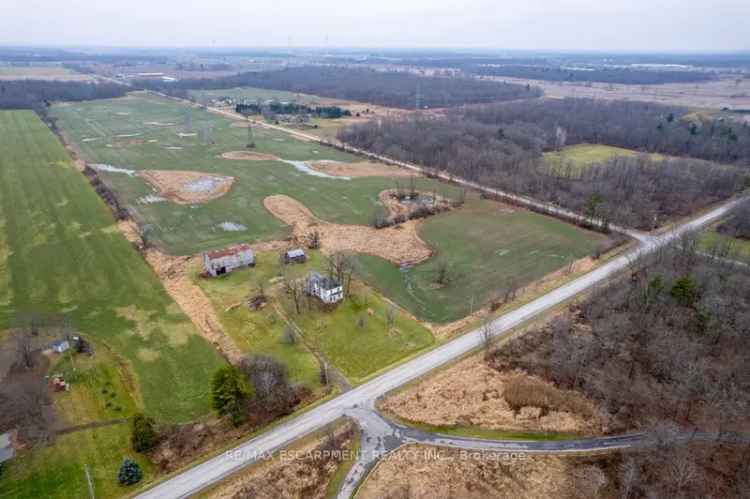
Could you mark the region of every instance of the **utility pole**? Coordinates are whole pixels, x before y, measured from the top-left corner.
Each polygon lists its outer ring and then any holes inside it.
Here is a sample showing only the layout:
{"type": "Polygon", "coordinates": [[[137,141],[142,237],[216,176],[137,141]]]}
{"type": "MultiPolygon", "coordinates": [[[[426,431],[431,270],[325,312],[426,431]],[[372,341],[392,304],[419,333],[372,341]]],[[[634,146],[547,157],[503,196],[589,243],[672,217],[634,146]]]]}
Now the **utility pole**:
{"type": "Polygon", "coordinates": [[[255,148],[254,136],[253,132],[252,123],[249,117],[247,119],[248,140],[247,144],[247,148],[250,149],[255,148]]]}
{"type": "Polygon", "coordinates": [[[415,108],[416,110],[420,110],[421,106],[421,86],[420,82],[417,82],[416,93],[415,104],[415,108]]]}

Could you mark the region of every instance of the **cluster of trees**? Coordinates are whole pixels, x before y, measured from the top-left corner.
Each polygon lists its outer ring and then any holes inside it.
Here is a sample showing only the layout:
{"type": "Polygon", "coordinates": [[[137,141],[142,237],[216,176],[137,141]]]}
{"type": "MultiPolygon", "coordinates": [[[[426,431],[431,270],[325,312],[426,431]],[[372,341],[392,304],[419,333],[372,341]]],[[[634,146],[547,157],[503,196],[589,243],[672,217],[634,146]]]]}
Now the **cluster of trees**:
{"type": "Polygon", "coordinates": [[[730,218],[723,222],[718,227],[718,231],[723,234],[741,239],[750,240],[750,202],[745,202],[736,209],[730,218]]]}
{"type": "Polygon", "coordinates": [[[238,366],[227,366],[216,372],[212,380],[211,390],[213,407],[221,416],[228,416],[236,426],[248,421],[255,423],[268,421],[290,413],[304,395],[304,387],[295,386],[290,382],[286,367],[272,357],[264,355],[253,355],[242,360],[238,366]]]}
{"type": "MultiPolygon", "coordinates": [[[[626,125],[620,126],[609,112],[600,113],[614,120],[616,124],[603,125],[597,132],[596,125],[602,122],[596,114],[583,113],[579,118],[567,118],[567,125],[582,126],[583,133],[573,126],[565,132],[553,120],[559,113],[544,114],[545,105],[509,103],[505,106],[485,106],[447,113],[442,116],[424,116],[406,119],[392,119],[353,125],[339,132],[339,139],[354,146],[403,161],[424,165],[493,187],[557,204],[586,215],[641,229],[651,229],[668,218],[687,215],[697,209],[730,196],[745,186],[745,174],[740,168],[718,165],[704,161],[679,158],[656,162],[646,157],[621,157],[588,168],[574,178],[564,178],[550,172],[544,162],[543,151],[560,147],[567,142],[604,141],[622,130],[624,134],[631,120],[624,118],[626,125]],[[521,108],[528,109],[529,115],[522,115],[521,108]],[[593,125],[583,118],[590,115],[593,125]],[[543,112],[533,113],[538,107],[543,112]]],[[[561,105],[551,102],[550,107],[558,109],[561,105]]],[[[592,101],[584,105],[596,108],[592,101]]],[[[572,113],[576,104],[569,102],[572,113]]]]}
{"type": "Polygon", "coordinates": [[[77,101],[112,98],[124,96],[128,89],[120,85],[109,83],[97,83],[73,81],[12,80],[0,82],[0,109],[35,109],[46,106],[53,101],[77,101]]]}
{"type": "Polygon", "coordinates": [[[274,114],[298,114],[313,115],[325,119],[335,119],[347,116],[351,116],[351,112],[338,106],[317,106],[313,107],[300,104],[275,101],[265,103],[243,103],[235,105],[235,112],[246,115],[271,113],[274,114]]]}
{"type": "Polygon", "coordinates": [[[535,87],[465,78],[425,77],[405,72],[387,72],[364,68],[304,66],[272,71],[242,73],[222,78],[208,79],[187,79],[169,83],[154,81],[138,81],[135,85],[168,93],[185,98],[188,90],[232,88],[246,86],[318,95],[327,97],[366,102],[385,106],[403,108],[414,108],[417,101],[423,106],[432,108],[450,107],[473,103],[484,103],[538,97],[542,95],[541,90],[535,87]]]}
{"type": "Polygon", "coordinates": [[[488,364],[498,370],[521,369],[554,382],[558,387],[581,392],[610,417],[609,431],[621,432],[639,428],[652,434],[658,445],[646,454],[625,457],[619,467],[619,489],[631,491],[622,497],[677,497],[686,492],[707,491],[696,496],[745,497],[750,490],[750,482],[746,479],[750,449],[748,442],[735,440],[731,431],[740,431],[746,426],[750,412],[750,287],[750,271],[699,251],[696,238],[688,237],[632,264],[629,273],[608,286],[598,289],[585,301],[549,325],[519,337],[489,356],[488,364]],[[718,432],[720,443],[702,443],[691,448],[675,447],[678,437],[696,431],[718,432]]]}
{"type": "Polygon", "coordinates": [[[509,77],[549,81],[568,82],[593,82],[643,85],[648,84],[689,83],[711,81],[717,79],[716,74],[702,71],[678,70],[658,70],[636,69],[620,67],[583,67],[575,69],[568,67],[544,65],[502,64],[498,65],[478,65],[467,69],[472,73],[485,76],[509,77]]]}
{"type": "Polygon", "coordinates": [[[707,256],[699,250],[697,238],[689,236],[632,264],[628,275],[596,291],[568,314],[557,319],[546,329],[541,329],[519,338],[494,355],[491,364],[501,370],[520,368],[553,381],[557,386],[582,392],[610,414],[614,432],[649,426],[653,421],[666,421],[687,430],[718,431],[741,428],[747,423],[750,412],[750,379],[747,368],[750,363],[750,271],[716,256],[707,256]]]}

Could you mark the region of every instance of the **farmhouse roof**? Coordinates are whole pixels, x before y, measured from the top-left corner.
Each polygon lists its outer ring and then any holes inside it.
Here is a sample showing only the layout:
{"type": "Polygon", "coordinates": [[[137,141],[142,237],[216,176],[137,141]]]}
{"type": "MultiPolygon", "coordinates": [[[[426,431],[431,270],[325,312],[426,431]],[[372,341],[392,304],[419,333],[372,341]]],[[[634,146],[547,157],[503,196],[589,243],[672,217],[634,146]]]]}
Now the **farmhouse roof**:
{"type": "Polygon", "coordinates": [[[340,287],[340,284],[334,279],[327,277],[325,277],[320,274],[316,272],[310,272],[308,279],[312,281],[317,283],[322,289],[329,290],[334,289],[340,287]]]}
{"type": "Polygon", "coordinates": [[[286,255],[290,258],[295,258],[303,256],[305,256],[305,254],[303,250],[299,248],[298,248],[287,251],[286,255]]]}
{"type": "Polygon", "coordinates": [[[69,343],[67,340],[60,339],[52,341],[51,346],[52,348],[56,348],[61,347],[68,345],[69,347],[69,343]]]}
{"type": "Polygon", "coordinates": [[[206,253],[207,257],[212,260],[228,256],[235,255],[242,252],[248,251],[252,251],[250,245],[244,244],[234,246],[230,247],[219,250],[210,251],[206,253]]]}

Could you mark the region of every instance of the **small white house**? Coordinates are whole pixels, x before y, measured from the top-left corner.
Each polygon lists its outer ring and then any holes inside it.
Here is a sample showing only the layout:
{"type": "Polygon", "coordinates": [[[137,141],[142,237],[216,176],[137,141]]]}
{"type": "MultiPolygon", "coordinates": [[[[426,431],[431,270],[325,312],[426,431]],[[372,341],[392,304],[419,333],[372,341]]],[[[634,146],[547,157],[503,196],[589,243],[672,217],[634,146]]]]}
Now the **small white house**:
{"type": "Polygon", "coordinates": [[[318,297],[323,302],[327,304],[333,304],[343,300],[343,287],[334,279],[322,276],[316,272],[310,272],[305,282],[305,292],[309,295],[318,297]]]}
{"type": "Polygon", "coordinates": [[[243,244],[219,250],[207,252],[203,254],[204,269],[210,275],[214,277],[228,273],[238,268],[246,266],[255,266],[255,256],[249,245],[243,244]]]}
{"type": "Polygon", "coordinates": [[[66,352],[70,348],[70,344],[68,340],[56,340],[51,343],[50,347],[53,352],[60,354],[66,352]]]}

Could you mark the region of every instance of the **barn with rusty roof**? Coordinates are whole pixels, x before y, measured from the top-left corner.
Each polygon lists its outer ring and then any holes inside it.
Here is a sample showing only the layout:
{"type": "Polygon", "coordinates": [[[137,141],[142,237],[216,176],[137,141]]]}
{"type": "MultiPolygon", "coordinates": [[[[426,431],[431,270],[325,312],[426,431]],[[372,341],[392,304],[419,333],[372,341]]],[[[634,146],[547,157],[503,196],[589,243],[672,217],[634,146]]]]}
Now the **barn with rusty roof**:
{"type": "Polygon", "coordinates": [[[214,277],[228,273],[240,267],[255,266],[255,257],[253,252],[249,245],[242,244],[223,249],[207,252],[203,254],[203,262],[206,273],[214,277]]]}

